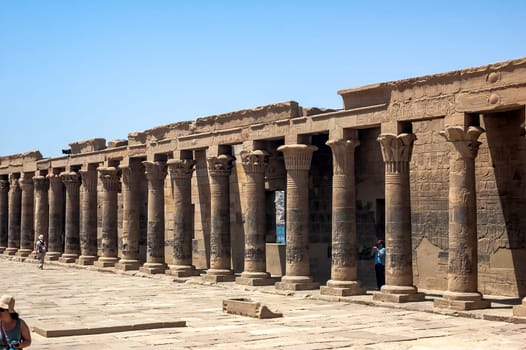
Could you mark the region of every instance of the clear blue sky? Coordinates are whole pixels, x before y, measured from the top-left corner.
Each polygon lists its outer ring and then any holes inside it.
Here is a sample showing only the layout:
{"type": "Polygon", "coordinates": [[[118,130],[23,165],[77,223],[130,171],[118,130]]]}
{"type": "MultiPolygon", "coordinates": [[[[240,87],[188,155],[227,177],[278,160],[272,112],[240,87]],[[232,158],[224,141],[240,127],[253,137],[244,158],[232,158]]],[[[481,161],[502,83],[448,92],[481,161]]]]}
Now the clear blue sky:
{"type": "Polygon", "coordinates": [[[129,132],[140,131],[165,124],[278,102],[294,100],[307,107],[342,108],[338,90],[369,84],[477,66],[526,56],[526,0],[432,1],[364,1],[210,0],[140,0],[0,0],[0,156],[39,149],[45,157],[58,156],[69,143],[91,138],[126,139],[129,132]]]}

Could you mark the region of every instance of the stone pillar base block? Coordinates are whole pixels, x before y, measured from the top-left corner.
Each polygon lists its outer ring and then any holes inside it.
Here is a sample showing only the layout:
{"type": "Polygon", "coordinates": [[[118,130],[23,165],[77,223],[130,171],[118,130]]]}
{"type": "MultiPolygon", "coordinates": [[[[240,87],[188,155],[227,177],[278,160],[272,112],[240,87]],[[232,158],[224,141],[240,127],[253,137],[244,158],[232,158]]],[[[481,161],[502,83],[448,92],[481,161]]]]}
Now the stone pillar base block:
{"type": "Polygon", "coordinates": [[[47,252],[45,256],[45,261],[57,261],[61,255],[61,253],[59,252],[47,252]]]}
{"type": "Polygon", "coordinates": [[[140,262],[137,260],[122,260],[122,259],[117,263],[115,265],[115,269],[123,271],[138,270],[139,270],[140,266],[140,262]]]}
{"type": "Polygon", "coordinates": [[[526,317],[526,302],[524,299],[522,305],[517,305],[513,306],[513,315],[515,316],[522,317],[526,317]]]}
{"type": "Polygon", "coordinates": [[[276,279],[269,277],[271,276],[261,277],[246,277],[242,276],[236,278],[235,281],[236,283],[241,285],[256,286],[274,285],[276,283],[276,279]]]}
{"type": "Polygon", "coordinates": [[[232,314],[240,315],[257,318],[263,319],[270,318],[282,317],[284,315],[281,313],[277,313],[273,312],[259,302],[255,302],[250,299],[242,298],[237,299],[227,299],[223,300],[223,311],[232,314]]]}
{"type": "Polygon", "coordinates": [[[23,257],[27,257],[31,254],[32,250],[30,249],[19,249],[16,253],[15,255],[18,256],[23,257]]]}
{"type": "Polygon", "coordinates": [[[0,247],[0,254],[3,254],[7,248],[8,247],[3,246],[5,247],[0,247]]]}
{"type": "Polygon", "coordinates": [[[93,265],[95,261],[97,258],[94,256],[78,256],[80,257],[76,260],[76,264],[85,266],[86,265],[93,265]]]}
{"type": "Polygon", "coordinates": [[[95,261],[93,265],[96,267],[103,268],[110,267],[114,267],[117,261],[117,258],[111,257],[98,257],[100,258],[96,261],[95,261]]]}
{"type": "Polygon", "coordinates": [[[166,270],[166,265],[162,263],[144,263],[142,267],[139,268],[139,271],[144,273],[151,274],[164,274],[166,270]]]}
{"type": "Polygon", "coordinates": [[[308,290],[319,289],[320,284],[316,282],[312,282],[311,277],[307,276],[293,276],[287,275],[282,277],[281,282],[275,283],[275,288],[279,290],[293,290],[291,291],[308,290]]]}
{"type": "Polygon", "coordinates": [[[15,255],[18,250],[18,248],[6,248],[6,250],[4,252],[5,255],[15,255]]]}
{"type": "Polygon", "coordinates": [[[197,273],[194,266],[192,265],[169,265],[167,271],[166,269],[165,274],[181,278],[195,276],[197,273]]]}
{"type": "Polygon", "coordinates": [[[214,283],[225,282],[234,282],[235,278],[234,274],[226,275],[214,275],[216,274],[211,275],[207,273],[201,274],[202,281],[214,283]]]}
{"type": "Polygon", "coordinates": [[[439,298],[434,300],[433,306],[439,308],[444,308],[456,310],[468,310],[485,309],[491,307],[491,302],[487,300],[481,299],[477,301],[471,300],[455,300],[443,298],[439,298]]]}
{"type": "Polygon", "coordinates": [[[345,296],[362,295],[366,294],[366,289],[362,287],[358,282],[334,281],[330,280],[327,282],[327,286],[322,286],[320,289],[320,294],[322,295],[341,296],[345,296]]]}
{"type": "Polygon", "coordinates": [[[386,293],[381,291],[379,292],[373,292],[373,300],[377,301],[397,303],[415,302],[424,301],[425,299],[425,294],[416,292],[407,294],[396,294],[386,293]]]}
{"type": "Polygon", "coordinates": [[[385,285],[381,287],[381,291],[373,293],[373,300],[386,302],[401,303],[412,302],[425,301],[425,293],[418,293],[416,287],[412,286],[385,285]]]}
{"type": "Polygon", "coordinates": [[[77,259],[78,255],[74,254],[62,254],[62,255],[58,260],[59,262],[64,263],[74,263],[77,259]]]}

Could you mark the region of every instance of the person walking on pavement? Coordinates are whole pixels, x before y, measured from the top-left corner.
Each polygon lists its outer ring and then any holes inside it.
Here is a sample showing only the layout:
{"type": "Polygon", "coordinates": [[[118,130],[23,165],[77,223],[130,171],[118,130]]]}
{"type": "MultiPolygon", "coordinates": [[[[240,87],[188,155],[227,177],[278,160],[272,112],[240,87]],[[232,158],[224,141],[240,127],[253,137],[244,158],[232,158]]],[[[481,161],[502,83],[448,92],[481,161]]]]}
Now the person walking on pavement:
{"type": "Polygon", "coordinates": [[[45,254],[47,249],[47,245],[45,241],[44,242],[44,237],[41,233],[41,235],[39,235],[38,239],[35,243],[35,250],[37,254],[37,258],[39,261],[39,265],[37,266],[41,269],[43,269],[45,254]]]}
{"type": "Polygon", "coordinates": [[[378,240],[376,245],[372,247],[371,256],[374,257],[377,288],[379,291],[385,283],[385,254],[386,252],[383,240],[378,240]]]}

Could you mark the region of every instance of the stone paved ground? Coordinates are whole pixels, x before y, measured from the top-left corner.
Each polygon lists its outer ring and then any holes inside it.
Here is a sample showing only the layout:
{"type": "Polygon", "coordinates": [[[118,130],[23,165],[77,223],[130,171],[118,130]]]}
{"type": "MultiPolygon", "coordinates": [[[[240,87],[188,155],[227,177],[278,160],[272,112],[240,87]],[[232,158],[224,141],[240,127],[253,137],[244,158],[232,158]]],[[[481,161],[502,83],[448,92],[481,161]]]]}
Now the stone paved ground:
{"type": "MultiPolygon", "coordinates": [[[[33,349],[69,350],[74,349],[212,349],[285,349],[289,350],[344,349],[526,349],[526,323],[514,323],[457,317],[429,312],[430,301],[416,305],[395,305],[400,308],[364,305],[371,302],[371,296],[363,296],[351,302],[323,301],[317,291],[280,294],[272,287],[247,288],[231,283],[216,285],[204,285],[193,279],[186,283],[173,282],[173,278],[166,276],[143,277],[126,274],[104,273],[91,270],[65,267],[58,265],[47,265],[44,271],[37,270],[35,263],[24,263],[0,259],[0,273],[5,277],[0,292],[16,295],[18,311],[29,324],[55,328],[84,326],[97,327],[127,323],[186,320],[186,327],[112,333],[93,335],[46,338],[33,332],[33,349]],[[266,305],[272,310],[282,312],[284,317],[264,320],[222,313],[222,299],[234,297],[249,297],[266,305]]],[[[501,304],[494,308],[496,313],[511,313],[509,305],[501,304]]]]}

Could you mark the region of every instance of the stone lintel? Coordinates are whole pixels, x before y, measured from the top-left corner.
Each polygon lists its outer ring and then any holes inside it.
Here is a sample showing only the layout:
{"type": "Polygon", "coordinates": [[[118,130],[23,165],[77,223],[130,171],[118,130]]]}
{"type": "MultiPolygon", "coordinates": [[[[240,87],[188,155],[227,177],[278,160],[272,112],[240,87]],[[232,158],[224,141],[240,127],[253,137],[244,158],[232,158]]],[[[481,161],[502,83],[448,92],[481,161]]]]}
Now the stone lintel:
{"type": "Polygon", "coordinates": [[[139,270],[140,266],[140,262],[137,260],[120,260],[119,262],[115,264],[115,269],[123,271],[138,270],[139,270]]]}
{"type": "Polygon", "coordinates": [[[320,289],[320,284],[316,282],[304,282],[300,283],[290,282],[276,282],[275,284],[275,288],[279,290],[291,290],[293,291],[310,290],[320,289]]]}
{"type": "Polygon", "coordinates": [[[381,292],[373,292],[373,300],[377,301],[397,303],[415,302],[424,301],[425,299],[425,294],[416,292],[414,293],[396,294],[381,292]]]}
{"type": "Polygon", "coordinates": [[[240,276],[242,277],[236,277],[235,281],[237,284],[251,286],[260,286],[273,285],[276,283],[276,279],[271,277],[266,277],[261,278],[255,277],[244,277],[240,276]]]}
{"type": "Polygon", "coordinates": [[[434,300],[433,307],[440,308],[446,308],[456,310],[471,310],[491,308],[491,302],[487,300],[482,299],[478,300],[455,300],[443,298],[439,298],[434,300]]]}
{"type": "Polygon", "coordinates": [[[76,261],[75,260],[76,264],[85,266],[88,265],[93,265],[97,258],[96,256],[79,256],[77,260],[76,261]]]}
{"type": "Polygon", "coordinates": [[[139,268],[139,271],[143,273],[152,274],[164,274],[166,270],[166,265],[162,263],[144,263],[143,266],[139,268]]]}

